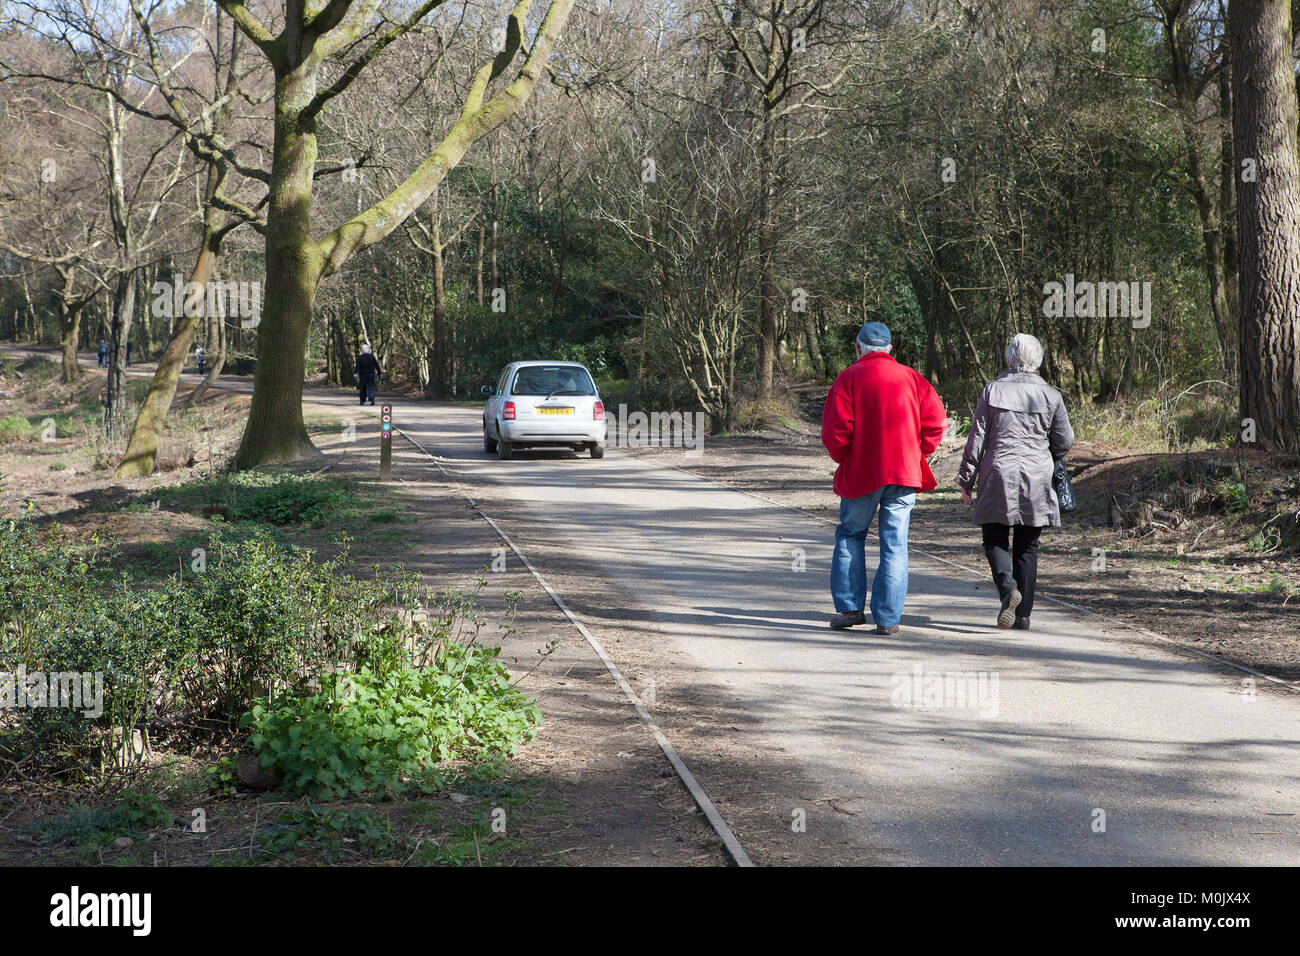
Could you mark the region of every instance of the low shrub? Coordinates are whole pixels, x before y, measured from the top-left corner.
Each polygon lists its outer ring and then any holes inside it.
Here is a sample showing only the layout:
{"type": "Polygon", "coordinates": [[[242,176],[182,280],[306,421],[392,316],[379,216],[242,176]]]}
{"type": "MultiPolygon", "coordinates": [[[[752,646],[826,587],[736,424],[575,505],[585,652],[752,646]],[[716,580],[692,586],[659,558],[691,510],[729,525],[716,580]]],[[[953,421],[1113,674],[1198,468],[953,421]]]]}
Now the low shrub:
{"type": "Polygon", "coordinates": [[[0,418],[0,443],[12,443],[26,440],[38,433],[39,428],[21,416],[13,415],[0,418]]]}
{"type": "Polygon", "coordinates": [[[316,524],[323,520],[339,507],[353,498],[351,491],[336,479],[285,474],[268,475],[256,472],[241,472],[230,477],[236,488],[234,517],[238,520],[258,521],[274,525],[284,525],[296,523],[316,524]]]}
{"type": "Polygon", "coordinates": [[[287,473],[249,471],[224,474],[162,489],[158,496],[176,502],[189,502],[225,516],[227,520],[255,522],[279,526],[294,524],[317,525],[354,506],[357,497],[351,482],[327,476],[305,476],[287,473]]]}
{"type": "Polygon", "coordinates": [[[69,842],[83,845],[102,846],[121,836],[133,836],[170,824],[172,815],[153,795],[140,793],[128,788],[119,794],[117,802],[110,807],[92,807],[74,806],[63,813],[41,821],[34,826],[42,843],[69,842]]]}
{"type": "MultiPolygon", "coordinates": [[[[76,548],[22,518],[0,522],[0,671],[98,676],[103,697],[82,707],[20,707],[0,713],[0,756],[52,773],[83,774],[115,766],[104,754],[135,734],[165,729],[170,738],[227,733],[251,709],[263,723],[257,731],[268,741],[306,721],[345,729],[336,754],[356,767],[341,777],[348,787],[382,785],[419,766],[448,759],[490,759],[525,737],[537,715],[510,687],[494,653],[474,645],[479,625],[473,592],[432,593],[413,575],[399,573],[358,578],[346,573],[347,550],[330,561],[316,561],[311,551],[281,545],[264,532],[233,542],[214,534],[190,570],[149,589],[107,568],[108,551],[98,546],[76,548]],[[363,697],[337,714],[326,702],[341,673],[351,675],[363,697]]],[[[323,791],[337,782],[301,776],[294,777],[302,790],[318,783],[323,791]]]]}
{"type": "Polygon", "coordinates": [[[281,813],[277,822],[258,834],[258,841],[264,856],[296,855],[306,853],[317,857],[324,862],[336,862],[350,852],[364,856],[389,856],[399,845],[386,819],[371,811],[358,808],[347,809],[315,806],[309,802],[306,807],[289,809],[281,813]]]}

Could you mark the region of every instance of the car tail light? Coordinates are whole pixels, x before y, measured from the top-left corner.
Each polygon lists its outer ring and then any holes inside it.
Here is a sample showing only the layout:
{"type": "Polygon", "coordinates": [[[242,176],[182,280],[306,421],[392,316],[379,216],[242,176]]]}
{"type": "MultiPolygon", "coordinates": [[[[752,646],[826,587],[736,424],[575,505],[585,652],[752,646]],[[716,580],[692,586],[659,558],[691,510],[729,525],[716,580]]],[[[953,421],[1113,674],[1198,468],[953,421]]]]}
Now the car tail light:
{"type": "Polygon", "coordinates": [[[516,412],[515,403],[508,401],[504,403],[503,412],[503,418],[506,420],[515,420],[516,416],[516,412]]]}
{"type": "Polygon", "coordinates": [[[603,402],[599,401],[594,402],[593,415],[593,420],[604,420],[604,411],[603,402]]]}

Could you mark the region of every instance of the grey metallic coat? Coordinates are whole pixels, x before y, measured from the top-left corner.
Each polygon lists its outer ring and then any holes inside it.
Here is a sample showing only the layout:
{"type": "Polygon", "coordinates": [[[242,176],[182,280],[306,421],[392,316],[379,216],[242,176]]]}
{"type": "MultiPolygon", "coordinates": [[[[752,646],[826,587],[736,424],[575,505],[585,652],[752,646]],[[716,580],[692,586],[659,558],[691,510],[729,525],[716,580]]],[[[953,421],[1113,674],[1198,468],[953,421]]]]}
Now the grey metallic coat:
{"type": "Polygon", "coordinates": [[[1073,445],[1074,436],[1060,392],[1034,373],[1008,372],[984,387],[971,427],[957,480],[960,487],[978,491],[972,517],[976,524],[993,523],[1041,527],[1060,525],[1059,505],[1052,483],[1054,461],[1063,457],[1073,445]]]}

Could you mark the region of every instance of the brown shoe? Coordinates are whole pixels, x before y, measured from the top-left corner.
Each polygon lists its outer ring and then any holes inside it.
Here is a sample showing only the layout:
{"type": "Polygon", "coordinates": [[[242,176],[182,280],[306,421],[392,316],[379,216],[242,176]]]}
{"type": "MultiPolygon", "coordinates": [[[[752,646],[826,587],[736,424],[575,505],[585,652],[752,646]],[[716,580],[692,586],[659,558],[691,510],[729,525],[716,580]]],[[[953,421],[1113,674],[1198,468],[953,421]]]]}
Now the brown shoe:
{"type": "Polygon", "coordinates": [[[888,627],[877,625],[874,629],[874,634],[884,636],[890,636],[898,633],[900,629],[900,625],[896,625],[888,627]]]}
{"type": "Polygon", "coordinates": [[[1010,629],[1015,622],[1016,616],[1015,612],[1022,599],[1018,589],[1013,589],[1004,600],[1001,611],[997,620],[997,626],[1001,629],[1010,629]]]}
{"type": "Polygon", "coordinates": [[[845,629],[854,626],[866,623],[864,611],[859,610],[840,613],[835,615],[829,622],[829,627],[833,629],[845,629]]]}

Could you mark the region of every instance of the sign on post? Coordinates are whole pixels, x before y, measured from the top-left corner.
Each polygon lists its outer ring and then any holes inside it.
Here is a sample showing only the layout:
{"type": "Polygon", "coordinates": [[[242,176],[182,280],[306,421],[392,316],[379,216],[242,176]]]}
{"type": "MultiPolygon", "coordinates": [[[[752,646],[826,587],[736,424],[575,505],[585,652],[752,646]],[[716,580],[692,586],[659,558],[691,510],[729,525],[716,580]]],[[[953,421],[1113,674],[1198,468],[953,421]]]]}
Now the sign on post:
{"type": "Polygon", "coordinates": [[[380,474],[381,480],[392,480],[392,453],[391,449],[392,437],[392,405],[384,404],[381,409],[381,423],[380,474]]]}

